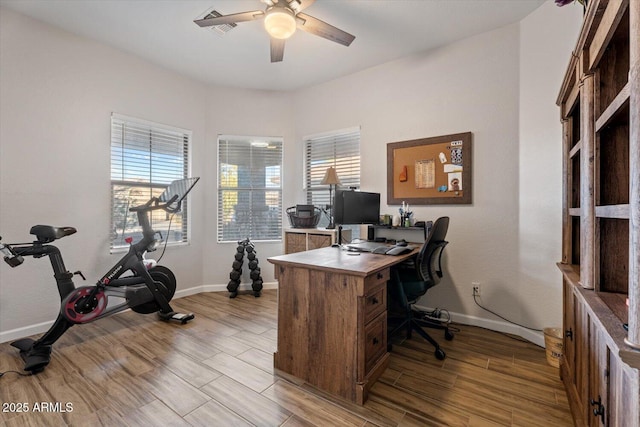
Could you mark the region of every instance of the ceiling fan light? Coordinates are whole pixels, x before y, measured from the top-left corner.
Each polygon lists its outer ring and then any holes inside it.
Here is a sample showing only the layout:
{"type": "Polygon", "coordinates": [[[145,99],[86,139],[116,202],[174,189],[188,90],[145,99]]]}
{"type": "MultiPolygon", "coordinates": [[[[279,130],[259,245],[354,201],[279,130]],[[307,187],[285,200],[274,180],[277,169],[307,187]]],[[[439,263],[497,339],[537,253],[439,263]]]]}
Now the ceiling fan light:
{"type": "Polygon", "coordinates": [[[292,36],[296,29],[296,22],[293,13],[287,9],[283,8],[274,8],[267,12],[264,21],[265,28],[271,37],[278,39],[286,39],[292,36]]]}

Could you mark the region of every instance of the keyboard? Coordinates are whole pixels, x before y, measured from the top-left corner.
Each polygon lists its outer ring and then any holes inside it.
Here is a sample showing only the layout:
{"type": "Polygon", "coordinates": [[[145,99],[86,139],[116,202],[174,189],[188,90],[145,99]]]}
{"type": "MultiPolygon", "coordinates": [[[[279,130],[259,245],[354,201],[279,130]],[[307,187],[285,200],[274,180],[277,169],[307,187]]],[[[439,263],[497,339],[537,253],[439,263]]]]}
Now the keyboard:
{"type": "Polygon", "coordinates": [[[375,249],[383,247],[390,249],[395,246],[386,243],[367,241],[368,242],[352,243],[347,245],[347,248],[354,251],[367,252],[373,252],[375,249]]]}
{"type": "Polygon", "coordinates": [[[369,252],[378,254],[395,255],[393,256],[400,255],[410,252],[417,247],[415,245],[399,246],[386,243],[374,242],[362,242],[360,243],[355,243],[347,245],[348,250],[352,251],[365,252],[369,252]]]}

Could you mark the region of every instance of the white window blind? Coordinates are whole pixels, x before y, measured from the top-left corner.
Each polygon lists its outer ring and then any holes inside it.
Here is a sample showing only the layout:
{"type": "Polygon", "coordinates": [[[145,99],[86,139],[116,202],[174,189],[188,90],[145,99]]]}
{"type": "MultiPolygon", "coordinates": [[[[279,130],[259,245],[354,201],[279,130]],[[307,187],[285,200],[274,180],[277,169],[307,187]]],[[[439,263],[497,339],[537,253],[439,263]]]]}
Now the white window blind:
{"type": "MultiPolygon", "coordinates": [[[[359,127],[304,138],[305,150],[305,186],[307,198],[307,203],[324,208],[332,204],[329,198],[329,185],[320,185],[328,167],[335,168],[341,183],[340,188],[360,188],[360,131],[359,127]]],[[[326,226],[329,220],[324,216],[318,226],[326,226]]]]}
{"type": "MultiPolygon", "coordinates": [[[[113,114],[111,118],[111,176],[112,198],[112,222],[111,249],[129,246],[124,239],[131,236],[137,242],[142,236],[135,211],[130,213],[129,208],[143,204],[153,197],[158,197],[173,180],[187,178],[189,171],[189,148],[192,132],[121,115],[113,114]]],[[[188,205],[186,199],[182,204],[182,210],[172,218],[163,210],[152,211],[151,224],[155,231],[159,231],[168,243],[180,243],[188,241],[188,205]],[[172,226],[169,232],[169,222],[172,226]]]]}
{"type": "Polygon", "coordinates": [[[282,163],[283,157],[282,138],[262,137],[246,137],[221,135],[218,139],[218,242],[240,241],[248,238],[254,241],[275,240],[282,240],[282,163]]]}

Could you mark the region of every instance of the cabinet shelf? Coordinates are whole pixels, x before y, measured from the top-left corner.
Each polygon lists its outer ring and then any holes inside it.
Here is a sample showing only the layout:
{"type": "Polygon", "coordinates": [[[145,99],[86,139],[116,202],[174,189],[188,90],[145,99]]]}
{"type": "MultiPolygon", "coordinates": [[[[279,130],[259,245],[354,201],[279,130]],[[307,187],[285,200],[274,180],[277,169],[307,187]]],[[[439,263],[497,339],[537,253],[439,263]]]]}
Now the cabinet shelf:
{"type": "Polygon", "coordinates": [[[564,277],[566,281],[567,281],[573,286],[580,286],[580,266],[575,264],[556,263],[564,277]]]}
{"type": "Polygon", "coordinates": [[[630,85],[628,81],[623,88],[609,105],[603,112],[596,121],[595,126],[595,131],[599,132],[606,126],[613,122],[617,119],[622,121],[626,120],[628,124],[629,111],[630,89],[630,85]]]}
{"type": "Polygon", "coordinates": [[[628,8],[628,0],[610,0],[601,16],[601,20],[598,25],[592,41],[589,46],[589,63],[590,69],[593,69],[601,60],[614,43],[616,39],[628,40],[629,33],[628,30],[628,12],[627,13],[626,28],[623,27],[625,22],[623,18],[628,8]]]}
{"type": "Polygon", "coordinates": [[[569,152],[569,158],[579,157],[579,155],[581,148],[581,141],[578,141],[571,149],[569,152]]]}
{"type": "Polygon", "coordinates": [[[629,220],[629,214],[630,208],[629,204],[621,204],[619,205],[614,205],[596,206],[595,211],[596,217],[606,218],[625,219],[629,220]]]}

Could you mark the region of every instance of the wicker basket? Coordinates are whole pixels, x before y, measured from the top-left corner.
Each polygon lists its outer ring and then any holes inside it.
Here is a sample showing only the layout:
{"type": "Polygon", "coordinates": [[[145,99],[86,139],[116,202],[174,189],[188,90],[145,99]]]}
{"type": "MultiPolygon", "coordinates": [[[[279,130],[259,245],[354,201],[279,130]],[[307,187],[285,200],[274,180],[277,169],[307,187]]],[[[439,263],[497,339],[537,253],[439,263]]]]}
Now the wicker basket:
{"type": "Polygon", "coordinates": [[[544,328],[545,345],[547,361],[550,365],[555,367],[559,367],[563,351],[562,332],[560,328],[544,328]]]}
{"type": "Polygon", "coordinates": [[[320,220],[321,215],[321,211],[318,207],[314,207],[314,214],[311,216],[298,216],[296,207],[289,207],[286,211],[289,219],[290,225],[294,228],[315,228],[320,220]]]}

